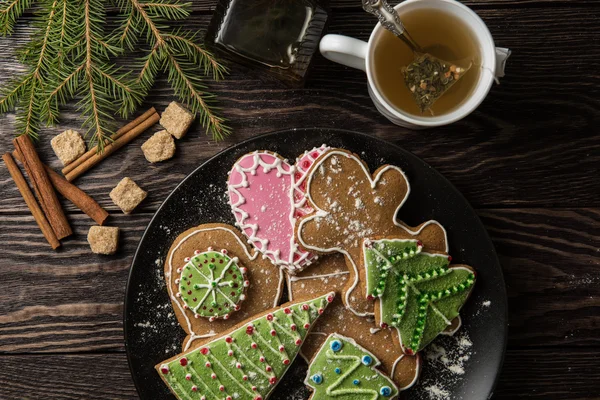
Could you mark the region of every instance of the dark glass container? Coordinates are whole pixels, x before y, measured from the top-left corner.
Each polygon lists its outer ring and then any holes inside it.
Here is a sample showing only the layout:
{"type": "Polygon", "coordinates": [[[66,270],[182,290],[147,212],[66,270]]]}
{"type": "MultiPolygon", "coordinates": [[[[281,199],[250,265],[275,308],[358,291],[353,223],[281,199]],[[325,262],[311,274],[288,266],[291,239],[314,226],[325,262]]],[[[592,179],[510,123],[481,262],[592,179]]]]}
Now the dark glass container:
{"type": "Polygon", "coordinates": [[[303,83],[327,22],[327,13],[317,0],[219,0],[207,33],[206,40],[207,46],[223,57],[257,70],[266,72],[294,85],[299,85],[303,83]]]}

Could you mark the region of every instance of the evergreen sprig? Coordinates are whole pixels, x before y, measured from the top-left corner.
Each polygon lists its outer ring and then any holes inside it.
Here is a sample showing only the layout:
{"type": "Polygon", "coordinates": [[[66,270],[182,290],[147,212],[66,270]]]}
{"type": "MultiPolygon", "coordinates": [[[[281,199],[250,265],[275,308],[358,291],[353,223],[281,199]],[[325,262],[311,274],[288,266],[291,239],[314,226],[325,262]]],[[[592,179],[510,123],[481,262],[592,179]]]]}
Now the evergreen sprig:
{"type": "Polygon", "coordinates": [[[222,78],[226,70],[198,41],[196,35],[188,31],[169,28],[169,21],[182,20],[189,16],[190,3],[181,3],[176,0],[116,0],[120,9],[119,28],[109,34],[104,28],[108,22],[105,10],[106,0],[1,0],[0,5],[0,36],[10,35],[18,18],[36,1],[37,5],[33,23],[35,30],[29,42],[18,51],[18,59],[27,67],[24,73],[7,81],[0,89],[0,114],[16,109],[17,129],[19,134],[26,134],[36,139],[43,124],[55,124],[58,120],[61,106],[75,98],[90,136],[90,144],[102,148],[113,132],[115,113],[126,119],[135,110],[153,85],[158,74],[164,72],[179,99],[199,116],[202,123],[215,139],[221,139],[229,133],[229,129],[216,111],[213,102],[214,96],[207,92],[202,76],[210,76],[216,80],[222,78]],[[117,67],[114,60],[126,50],[134,50],[148,44],[147,52],[140,63],[139,71],[117,67]]]}
{"type": "Polygon", "coordinates": [[[158,73],[165,72],[172,87],[182,103],[186,104],[192,112],[199,116],[201,122],[217,141],[230,133],[230,129],[224,122],[223,118],[216,114],[217,108],[213,105],[214,96],[208,93],[202,77],[210,74],[214,80],[222,79],[227,70],[213,55],[197,42],[196,34],[182,29],[163,29],[164,22],[183,19],[189,15],[190,3],[174,3],[167,0],[144,1],[140,0],[118,0],[117,4],[125,16],[120,27],[113,36],[120,45],[131,50],[135,48],[139,37],[145,37],[151,47],[145,56],[137,80],[144,89],[148,91],[153,84],[158,73]]]}

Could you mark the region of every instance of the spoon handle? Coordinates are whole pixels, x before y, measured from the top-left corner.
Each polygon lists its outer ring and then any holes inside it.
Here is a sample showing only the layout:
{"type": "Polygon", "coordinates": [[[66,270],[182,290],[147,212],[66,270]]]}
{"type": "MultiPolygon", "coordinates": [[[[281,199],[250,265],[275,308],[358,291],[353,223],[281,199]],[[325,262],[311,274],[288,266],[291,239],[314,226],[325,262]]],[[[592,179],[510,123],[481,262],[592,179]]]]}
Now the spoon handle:
{"type": "Polygon", "coordinates": [[[385,0],[362,0],[364,10],[369,13],[376,16],[383,27],[388,30],[401,39],[406,42],[409,47],[415,52],[421,52],[420,46],[414,41],[400,20],[396,10],[385,0]]]}

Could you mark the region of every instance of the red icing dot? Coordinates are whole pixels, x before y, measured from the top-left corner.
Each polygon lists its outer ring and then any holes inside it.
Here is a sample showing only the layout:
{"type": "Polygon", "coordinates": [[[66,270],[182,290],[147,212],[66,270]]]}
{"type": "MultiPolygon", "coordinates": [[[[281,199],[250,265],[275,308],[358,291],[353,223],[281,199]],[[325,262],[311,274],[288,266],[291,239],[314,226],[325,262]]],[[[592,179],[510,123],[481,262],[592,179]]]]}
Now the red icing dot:
{"type": "Polygon", "coordinates": [[[213,258],[211,258],[211,262],[214,263],[215,261],[215,259],[213,258]]]}
{"type": "Polygon", "coordinates": [[[211,307],[211,309],[209,309],[209,312],[212,313],[214,311],[211,307]]]}
{"type": "Polygon", "coordinates": [[[302,344],[302,339],[297,339],[295,342],[296,345],[298,346],[302,344]]]}
{"type": "Polygon", "coordinates": [[[197,392],[198,389],[197,386],[193,385],[195,386],[192,386],[191,390],[194,392],[197,392]]]}
{"type": "Polygon", "coordinates": [[[291,309],[286,307],[287,308],[284,308],[285,315],[286,314],[291,314],[291,309]]]}
{"type": "Polygon", "coordinates": [[[272,377],[269,379],[269,383],[272,385],[274,385],[277,381],[277,377],[272,377]]]}
{"type": "Polygon", "coordinates": [[[276,336],[277,333],[276,330],[272,329],[270,332],[271,336],[276,336]]]}
{"type": "Polygon", "coordinates": [[[232,337],[228,336],[225,338],[226,343],[232,343],[233,341],[232,337]]]}
{"type": "Polygon", "coordinates": [[[197,298],[193,298],[193,302],[197,302],[197,298]]]}
{"type": "Polygon", "coordinates": [[[226,399],[227,400],[232,400],[232,397],[231,396],[227,396],[226,399]]]}
{"type": "Polygon", "coordinates": [[[267,372],[271,372],[272,371],[272,367],[268,365],[267,365],[265,369],[267,372]]]}
{"type": "Polygon", "coordinates": [[[284,365],[288,365],[290,364],[290,360],[288,359],[284,359],[283,362],[284,365]]]}
{"type": "Polygon", "coordinates": [[[414,351],[412,349],[406,348],[404,350],[405,354],[413,356],[411,355],[414,355],[414,351]]]}
{"type": "Polygon", "coordinates": [[[205,259],[203,262],[204,264],[208,263],[208,260],[205,259]]]}
{"type": "Polygon", "coordinates": [[[305,323],[304,325],[304,329],[309,329],[310,328],[310,324],[309,323],[305,323]]]}
{"type": "Polygon", "coordinates": [[[331,295],[327,297],[327,301],[330,303],[333,302],[334,297],[335,296],[331,295]]]}
{"type": "Polygon", "coordinates": [[[374,300],[374,298],[370,293],[367,297],[367,300],[374,300]]]}
{"type": "Polygon", "coordinates": [[[211,363],[210,362],[206,362],[205,365],[206,368],[211,368],[211,363]]]}
{"type": "Polygon", "coordinates": [[[273,315],[271,314],[267,314],[266,318],[268,321],[272,321],[273,319],[273,315]]]}
{"type": "Polygon", "coordinates": [[[417,246],[420,247],[424,246],[423,245],[422,241],[418,240],[417,242],[417,246]]]}
{"type": "Polygon", "coordinates": [[[234,283],[233,288],[238,288],[239,287],[238,283],[234,283]]]}
{"type": "Polygon", "coordinates": [[[233,277],[233,279],[237,279],[237,275],[233,275],[232,279],[233,277]]]}
{"type": "Polygon", "coordinates": [[[230,293],[231,296],[235,296],[235,292],[233,291],[231,292],[230,293]]]}
{"type": "Polygon", "coordinates": [[[248,376],[247,375],[243,375],[242,379],[245,381],[249,380],[248,379],[248,376]]]}
{"type": "Polygon", "coordinates": [[[452,261],[452,257],[450,256],[448,256],[448,261],[451,262],[452,261]]]}
{"type": "Polygon", "coordinates": [[[229,270],[228,272],[229,274],[233,274],[233,270],[229,270]]]}
{"type": "Polygon", "coordinates": [[[297,328],[296,324],[292,324],[290,327],[290,328],[292,331],[296,331],[297,329],[297,328]]]}
{"type": "Polygon", "coordinates": [[[254,330],[253,326],[249,326],[246,328],[246,332],[248,335],[252,335],[254,331],[254,330]]]}
{"type": "Polygon", "coordinates": [[[188,362],[187,358],[184,357],[179,360],[180,361],[180,365],[184,367],[187,366],[188,362]]]}
{"type": "Polygon", "coordinates": [[[259,396],[257,396],[252,400],[263,400],[262,396],[258,395],[259,396]]]}
{"type": "Polygon", "coordinates": [[[319,314],[321,314],[325,311],[324,310],[323,308],[319,308],[318,311],[319,314]]]}
{"type": "Polygon", "coordinates": [[[303,304],[302,307],[303,310],[307,311],[309,309],[309,305],[307,304],[303,304]]]}
{"type": "Polygon", "coordinates": [[[205,347],[204,347],[200,349],[201,354],[203,355],[207,355],[209,353],[209,349],[205,347]]]}
{"type": "Polygon", "coordinates": [[[167,374],[169,373],[169,368],[165,366],[166,367],[161,367],[161,369],[160,369],[162,373],[166,375],[167,374]]]}
{"type": "Polygon", "coordinates": [[[382,329],[386,329],[388,328],[388,324],[384,322],[385,323],[381,323],[380,325],[382,329]]]}
{"type": "Polygon", "coordinates": [[[193,294],[192,293],[192,291],[190,290],[186,293],[189,295],[193,294]]]}
{"type": "Polygon", "coordinates": [[[225,389],[223,385],[220,385],[219,388],[219,389],[222,393],[225,389]]]}
{"type": "Polygon", "coordinates": [[[222,259],[218,262],[221,264],[223,264],[223,260],[222,259]]]}
{"type": "Polygon", "coordinates": [[[310,166],[310,162],[308,160],[304,160],[306,161],[303,161],[302,165],[304,169],[308,169],[310,166]]]}
{"type": "Polygon", "coordinates": [[[191,274],[190,273],[189,278],[192,278],[193,276],[193,274],[191,274]]]}
{"type": "Polygon", "coordinates": [[[257,344],[253,342],[251,345],[252,348],[255,349],[257,348],[257,344]]]}

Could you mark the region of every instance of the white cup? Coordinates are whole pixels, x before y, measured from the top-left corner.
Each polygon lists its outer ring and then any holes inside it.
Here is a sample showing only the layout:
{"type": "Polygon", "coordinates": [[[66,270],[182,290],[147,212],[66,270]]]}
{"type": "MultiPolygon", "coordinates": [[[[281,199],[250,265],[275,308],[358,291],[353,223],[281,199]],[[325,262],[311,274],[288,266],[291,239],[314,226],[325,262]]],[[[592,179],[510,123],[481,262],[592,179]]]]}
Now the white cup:
{"type": "Polygon", "coordinates": [[[481,54],[482,72],[470,97],[458,107],[450,112],[439,116],[426,116],[422,117],[404,112],[396,108],[387,101],[377,87],[373,74],[373,56],[375,45],[380,38],[384,29],[378,22],[373,31],[368,42],[340,35],[331,34],[324,36],[320,43],[320,51],[327,59],[347,66],[365,71],[367,75],[369,94],[379,112],[392,122],[397,125],[415,129],[420,129],[450,124],[463,118],[475,110],[488,94],[493,82],[504,75],[504,65],[510,54],[510,50],[503,48],[496,48],[492,37],[487,27],[478,15],[469,8],[454,0],[406,0],[395,7],[401,18],[404,13],[418,9],[436,9],[447,13],[459,19],[473,31],[481,54]]]}

